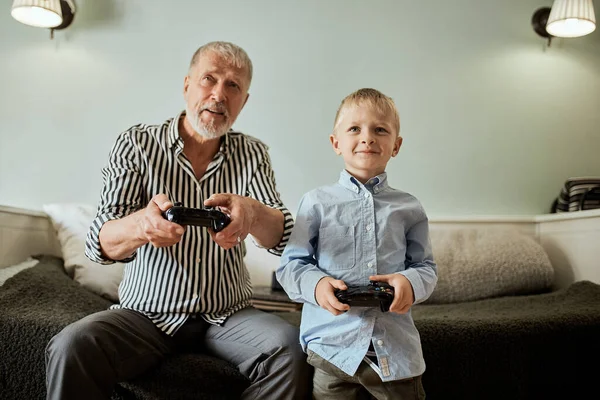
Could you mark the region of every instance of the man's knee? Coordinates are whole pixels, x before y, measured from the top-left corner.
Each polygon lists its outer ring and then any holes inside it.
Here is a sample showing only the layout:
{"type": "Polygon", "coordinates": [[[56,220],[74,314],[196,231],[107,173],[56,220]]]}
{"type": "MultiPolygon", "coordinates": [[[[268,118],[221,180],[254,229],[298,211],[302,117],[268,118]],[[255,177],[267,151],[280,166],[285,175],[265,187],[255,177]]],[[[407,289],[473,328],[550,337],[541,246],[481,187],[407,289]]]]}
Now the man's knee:
{"type": "Polygon", "coordinates": [[[282,348],[286,352],[291,354],[294,359],[299,358],[306,360],[306,356],[302,350],[299,341],[299,329],[296,327],[284,321],[277,326],[277,327],[273,329],[272,334],[270,334],[272,342],[277,344],[277,347],[282,348]]]}
{"type": "Polygon", "coordinates": [[[46,355],[47,359],[54,357],[68,358],[74,354],[81,352],[90,352],[93,348],[97,347],[97,339],[100,328],[97,323],[90,323],[80,320],[67,326],[50,340],[46,347],[46,355]]]}
{"type": "Polygon", "coordinates": [[[299,342],[299,329],[296,327],[286,322],[281,324],[273,333],[273,340],[277,341],[281,350],[280,354],[281,360],[283,363],[282,367],[286,368],[287,372],[292,375],[296,376],[296,379],[303,380],[308,380],[312,367],[306,362],[306,355],[302,349],[299,342]]]}

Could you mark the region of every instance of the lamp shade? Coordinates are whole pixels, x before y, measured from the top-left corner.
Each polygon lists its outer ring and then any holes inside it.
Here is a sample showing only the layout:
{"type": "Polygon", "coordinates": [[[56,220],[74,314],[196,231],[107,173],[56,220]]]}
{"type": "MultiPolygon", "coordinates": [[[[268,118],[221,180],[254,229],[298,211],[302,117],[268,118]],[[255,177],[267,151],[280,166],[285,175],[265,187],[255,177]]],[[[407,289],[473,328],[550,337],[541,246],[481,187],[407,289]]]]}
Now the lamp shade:
{"type": "Polygon", "coordinates": [[[551,36],[562,37],[577,37],[586,35],[594,31],[596,27],[596,21],[593,7],[592,0],[555,0],[548,18],[546,29],[551,36]]]}
{"type": "Polygon", "coordinates": [[[53,28],[59,26],[63,21],[60,0],[14,0],[12,7],[11,14],[17,21],[32,26],[46,28],[53,28]]]}

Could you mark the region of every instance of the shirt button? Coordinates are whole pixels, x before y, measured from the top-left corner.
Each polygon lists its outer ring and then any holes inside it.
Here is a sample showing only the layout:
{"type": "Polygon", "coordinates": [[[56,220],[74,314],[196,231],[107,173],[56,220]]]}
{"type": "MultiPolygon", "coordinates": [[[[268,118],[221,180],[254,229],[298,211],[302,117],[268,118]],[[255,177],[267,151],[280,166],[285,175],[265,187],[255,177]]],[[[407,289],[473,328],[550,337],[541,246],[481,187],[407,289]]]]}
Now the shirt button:
{"type": "Polygon", "coordinates": [[[382,341],[384,340],[378,340],[377,343],[378,346],[382,346],[384,342],[382,341]]]}
{"type": "Polygon", "coordinates": [[[367,231],[371,231],[371,226],[367,226],[366,229],[367,231]]]}
{"type": "Polygon", "coordinates": [[[197,262],[200,263],[201,261],[201,259],[199,258],[197,258],[197,262]]]}
{"type": "Polygon", "coordinates": [[[366,193],[365,193],[364,197],[367,198],[371,197],[370,196],[370,193],[368,192],[366,193]]]}
{"type": "Polygon", "coordinates": [[[373,263],[371,262],[370,262],[366,265],[370,268],[373,267],[373,263]]]}

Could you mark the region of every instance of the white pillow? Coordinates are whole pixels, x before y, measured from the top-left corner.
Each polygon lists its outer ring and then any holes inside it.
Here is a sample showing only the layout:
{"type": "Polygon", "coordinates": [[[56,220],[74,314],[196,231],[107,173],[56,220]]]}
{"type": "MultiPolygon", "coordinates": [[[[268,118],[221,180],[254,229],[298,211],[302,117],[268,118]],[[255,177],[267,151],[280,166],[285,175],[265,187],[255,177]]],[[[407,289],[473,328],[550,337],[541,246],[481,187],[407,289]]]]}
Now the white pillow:
{"type": "Polygon", "coordinates": [[[10,278],[20,272],[26,269],[31,268],[38,264],[39,260],[30,257],[24,261],[20,263],[3,268],[0,268],[0,287],[10,278]]]}
{"type": "Polygon", "coordinates": [[[50,218],[55,229],[61,247],[65,270],[77,282],[87,289],[113,301],[118,301],[118,287],[123,277],[124,263],[118,263],[107,265],[100,265],[88,259],[85,255],[85,241],[90,225],[95,217],[96,209],[90,205],[62,203],[63,204],[43,204],[43,209],[50,218]]]}

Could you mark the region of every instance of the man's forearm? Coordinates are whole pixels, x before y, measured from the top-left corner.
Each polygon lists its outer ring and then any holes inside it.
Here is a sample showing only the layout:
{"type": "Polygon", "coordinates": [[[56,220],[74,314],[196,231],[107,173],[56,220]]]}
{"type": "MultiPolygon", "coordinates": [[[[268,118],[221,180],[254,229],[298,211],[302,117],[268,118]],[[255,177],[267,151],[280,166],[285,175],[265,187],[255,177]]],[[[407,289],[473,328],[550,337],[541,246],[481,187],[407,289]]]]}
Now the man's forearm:
{"type": "Polygon", "coordinates": [[[116,261],[124,259],[130,256],[140,247],[149,242],[138,235],[139,229],[139,225],[137,221],[140,211],[139,211],[121,219],[108,221],[103,225],[99,234],[100,245],[103,255],[108,258],[116,261]]]}
{"type": "Polygon", "coordinates": [[[272,248],[279,244],[284,232],[284,215],[280,210],[269,207],[256,200],[254,213],[255,217],[250,233],[259,245],[265,248],[272,248]]]}

